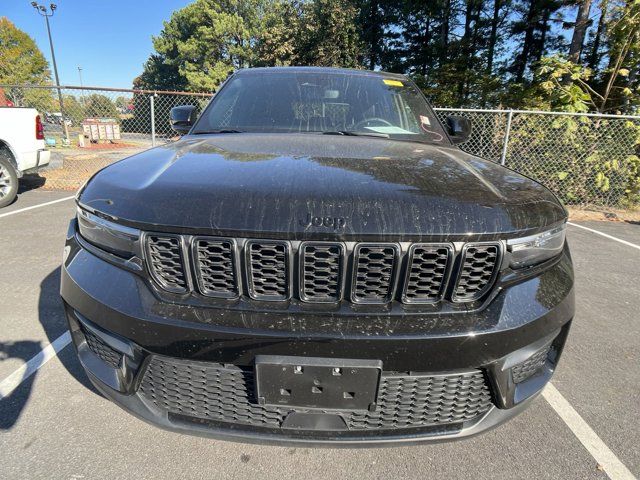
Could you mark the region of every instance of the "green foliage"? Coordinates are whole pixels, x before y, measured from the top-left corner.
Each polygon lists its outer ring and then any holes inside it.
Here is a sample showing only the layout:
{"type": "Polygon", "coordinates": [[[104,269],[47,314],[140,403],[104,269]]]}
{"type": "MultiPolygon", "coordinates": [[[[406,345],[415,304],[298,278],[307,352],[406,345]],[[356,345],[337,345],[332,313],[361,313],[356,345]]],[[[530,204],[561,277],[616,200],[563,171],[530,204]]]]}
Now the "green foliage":
{"type": "Polygon", "coordinates": [[[86,96],[83,100],[84,107],[83,111],[84,117],[102,117],[118,119],[119,117],[118,111],[116,106],[109,97],[99,94],[93,94],[86,96]]]}
{"type": "MultiPolygon", "coordinates": [[[[73,123],[75,125],[79,125],[85,117],[83,104],[73,95],[63,95],[63,100],[65,117],[69,118],[73,123]]],[[[60,111],[59,102],[56,97],[54,104],[54,108],[56,111],[60,111]]]]}
{"type": "MultiPolygon", "coordinates": [[[[31,37],[19,29],[5,17],[0,17],[0,84],[24,84],[45,85],[50,83],[50,73],[46,59],[31,37]]],[[[50,110],[52,99],[52,91],[45,89],[32,89],[10,88],[6,92],[8,98],[17,106],[27,105],[32,106],[42,112],[50,110]]]]}
{"type": "Polygon", "coordinates": [[[614,206],[626,206],[640,202],[640,159],[635,153],[640,143],[640,122],[634,122],[593,117],[543,116],[532,114],[519,114],[514,117],[509,144],[508,166],[517,171],[535,178],[553,191],[567,204],[596,204],[603,203],[614,206]]]}
{"type": "Polygon", "coordinates": [[[303,2],[292,0],[198,0],[173,14],[165,24],[161,34],[153,39],[155,52],[145,64],[143,74],[135,80],[135,87],[151,89],[181,89],[193,91],[214,91],[234,69],[256,66],[299,65],[318,65],[352,67],[360,67],[361,48],[356,25],[357,10],[350,0],[318,0],[303,2]]]}
{"type": "Polygon", "coordinates": [[[50,83],[50,74],[47,61],[31,37],[19,29],[5,17],[0,17],[0,84],[33,84],[42,85],[50,83]]]}
{"type": "Polygon", "coordinates": [[[197,0],[186,7],[173,13],[171,19],[165,23],[161,34],[152,40],[157,53],[152,55],[145,66],[145,71],[138,81],[140,87],[158,88],[158,84],[195,91],[212,91],[235,69],[253,65],[256,61],[256,48],[259,33],[264,23],[264,9],[266,2],[259,0],[197,0]]]}
{"type": "MultiPolygon", "coordinates": [[[[540,98],[543,104],[539,106],[554,111],[575,112],[587,112],[596,108],[592,94],[593,90],[589,83],[592,77],[592,71],[587,67],[573,63],[558,55],[541,58],[535,79],[534,86],[541,93],[540,98]]],[[[528,94],[532,97],[532,91],[528,94]]]]}
{"type": "Polygon", "coordinates": [[[301,65],[308,65],[357,68],[361,66],[359,60],[361,56],[362,46],[357,32],[356,21],[358,12],[349,0],[316,0],[303,4],[302,26],[300,34],[300,43],[297,47],[296,57],[301,65]]]}
{"type": "Polygon", "coordinates": [[[287,66],[299,63],[297,58],[298,46],[300,39],[301,25],[303,21],[303,11],[301,5],[297,2],[282,0],[277,0],[269,3],[265,11],[263,27],[258,34],[256,52],[255,66],[287,66]]]}

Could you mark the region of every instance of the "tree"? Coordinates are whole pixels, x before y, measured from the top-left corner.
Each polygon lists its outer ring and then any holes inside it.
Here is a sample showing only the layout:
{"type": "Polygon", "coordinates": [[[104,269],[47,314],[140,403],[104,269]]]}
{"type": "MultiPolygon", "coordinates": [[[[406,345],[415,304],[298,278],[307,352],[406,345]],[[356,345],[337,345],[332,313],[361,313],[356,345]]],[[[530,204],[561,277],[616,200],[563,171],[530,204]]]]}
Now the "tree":
{"type": "Polygon", "coordinates": [[[117,119],[119,118],[116,106],[107,96],[99,94],[91,94],[84,99],[84,117],[105,117],[117,119]]]}
{"type": "MultiPolygon", "coordinates": [[[[47,61],[33,39],[24,32],[20,30],[10,21],[5,17],[0,17],[0,84],[21,84],[44,85],[50,84],[51,79],[47,61]]],[[[51,91],[46,89],[31,89],[11,88],[6,91],[7,96],[13,101],[16,106],[32,106],[42,111],[50,110],[52,99],[51,91]]]]}
{"type": "MultiPolygon", "coordinates": [[[[381,69],[410,75],[435,104],[445,106],[485,107],[503,105],[514,108],[541,102],[554,103],[540,83],[548,81],[535,73],[542,66],[550,67],[545,58],[560,55],[578,68],[590,67],[587,84],[592,90],[587,109],[606,111],[632,111],[638,104],[638,88],[640,69],[640,43],[636,26],[638,0],[260,0],[197,0],[174,14],[154,41],[155,52],[150,56],[134,86],[147,89],[213,91],[234,69],[255,66],[310,65],[381,69]],[[592,25],[590,14],[599,20],[592,25]]],[[[575,73],[570,65],[556,65],[553,70],[566,70],[565,87],[582,91],[585,87],[569,77],[575,73]]]]}
{"type": "Polygon", "coordinates": [[[257,35],[256,56],[256,66],[286,66],[298,63],[297,55],[298,51],[299,35],[302,22],[302,7],[297,1],[275,0],[265,11],[263,27],[257,35]]]}
{"type": "Polygon", "coordinates": [[[592,1],[593,0],[580,0],[573,33],[569,51],[568,60],[576,64],[579,63],[580,58],[584,44],[587,28],[590,22],[589,17],[592,1]]]}
{"type": "Polygon", "coordinates": [[[9,20],[5,17],[0,17],[0,83],[7,84],[29,84],[44,85],[50,83],[50,73],[47,61],[31,37],[19,29],[9,20]]]}
{"type": "Polygon", "coordinates": [[[357,68],[361,66],[359,60],[362,56],[362,45],[359,38],[356,24],[358,12],[350,0],[316,0],[303,4],[302,23],[300,42],[296,56],[302,65],[345,67],[357,68]]]}
{"type": "Polygon", "coordinates": [[[158,88],[158,86],[178,88],[193,91],[213,91],[233,70],[254,65],[257,61],[255,51],[259,34],[264,20],[266,0],[196,0],[195,2],[173,13],[171,19],[164,23],[164,27],[159,36],[153,38],[153,44],[156,51],[145,64],[145,69],[138,81],[137,85],[158,88]]]}

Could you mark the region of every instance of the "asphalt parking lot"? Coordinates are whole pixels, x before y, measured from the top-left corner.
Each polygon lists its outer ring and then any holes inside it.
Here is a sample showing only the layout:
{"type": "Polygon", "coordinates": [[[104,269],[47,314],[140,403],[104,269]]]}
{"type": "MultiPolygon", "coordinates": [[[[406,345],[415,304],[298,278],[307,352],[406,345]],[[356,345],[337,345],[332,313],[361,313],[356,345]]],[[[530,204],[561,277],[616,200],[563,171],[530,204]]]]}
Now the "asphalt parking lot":
{"type": "Polygon", "coordinates": [[[640,474],[640,225],[618,222],[587,222],[569,226],[568,236],[575,263],[577,312],[563,359],[549,389],[521,416],[489,433],[465,441],[432,445],[377,449],[311,449],[238,444],[169,433],[142,423],[103,398],[91,387],[69,344],[59,295],[59,268],[68,220],[75,212],[70,193],[34,190],[22,193],[14,204],[0,211],[0,454],[0,478],[275,478],[279,479],[330,478],[576,478],[631,478],[640,474]],[[620,242],[595,232],[599,231],[628,243],[620,242]]]}

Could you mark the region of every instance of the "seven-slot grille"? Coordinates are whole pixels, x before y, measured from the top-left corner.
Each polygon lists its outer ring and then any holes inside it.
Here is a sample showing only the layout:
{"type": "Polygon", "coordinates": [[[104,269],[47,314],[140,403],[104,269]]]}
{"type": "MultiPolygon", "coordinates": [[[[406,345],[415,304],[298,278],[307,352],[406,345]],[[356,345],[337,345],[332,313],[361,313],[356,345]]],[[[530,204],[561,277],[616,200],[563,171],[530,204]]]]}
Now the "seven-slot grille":
{"type": "Polygon", "coordinates": [[[244,290],[252,299],[268,301],[284,301],[296,295],[303,301],[313,303],[337,303],[347,294],[353,303],[384,304],[396,299],[408,304],[436,304],[446,297],[456,302],[474,302],[486,295],[493,283],[499,268],[500,254],[500,243],[466,243],[456,263],[453,244],[419,243],[409,245],[402,256],[399,244],[387,243],[293,242],[269,240],[250,240],[208,237],[182,237],[177,235],[148,233],[145,237],[145,250],[149,272],[153,278],[163,289],[176,293],[187,293],[192,287],[205,296],[223,298],[238,298],[244,290]],[[402,272],[402,282],[397,280],[402,272]],[[294,266],[298,274],[293,275],[294,266]],[[294,276],[297,287],[293,286],[294,276]],[[190,259],[185,258],[188,251],[190,259]]]}
{"type": "Polygon", "coordinates": [[[472,301],[479,299],[485,294],[492,285],[498,266],[498,260],[500,251],[498,244],[468,244],[463,250],[459,275],[454,294],[454,300],[459,302],[472,301]]]}

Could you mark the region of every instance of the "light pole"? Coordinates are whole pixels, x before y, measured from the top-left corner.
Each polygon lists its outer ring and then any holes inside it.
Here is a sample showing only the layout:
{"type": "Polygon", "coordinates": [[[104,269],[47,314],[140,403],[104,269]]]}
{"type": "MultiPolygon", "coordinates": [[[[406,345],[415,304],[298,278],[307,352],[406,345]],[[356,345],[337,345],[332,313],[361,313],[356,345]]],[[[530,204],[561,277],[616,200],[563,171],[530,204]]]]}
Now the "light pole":
{"type": "Polygon", "coordinates": [[[82,67],[80,66],[77,67],[78,70],[80,83],[81,91],[81,100],[83,106],[84,104],[84,94],[82,76],[82,67]]]}
{"type": "Polygon", "coordinates": [[[61,119],[64,130],[66,142],[69,142],[68,128],[64,113],[64,108],[58,73],[50,27],[49,21],[49,17],[52,17],[57,7],[53,2],[50,5],[48,10],[46,6],[40,5],[34,1],[30,4],[36,9],[36,11],[45,18],[51,52],[53,66],[54,68],[54,72],[60,105],[61,119]]]}

